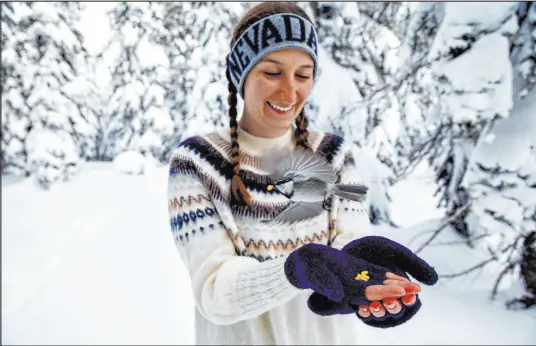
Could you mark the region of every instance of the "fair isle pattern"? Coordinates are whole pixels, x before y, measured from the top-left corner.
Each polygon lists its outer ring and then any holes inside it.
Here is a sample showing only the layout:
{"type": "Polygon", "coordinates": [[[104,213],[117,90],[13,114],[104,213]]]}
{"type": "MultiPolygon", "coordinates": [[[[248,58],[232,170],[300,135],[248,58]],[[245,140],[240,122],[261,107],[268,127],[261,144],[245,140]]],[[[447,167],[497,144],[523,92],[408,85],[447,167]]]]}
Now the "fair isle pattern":
{"type": "MultiPolygon", "coordinates": [[[[288,254],[300,246],[311,242],[329,244],[337,235],[334,214],[327,211],[312,219],[281,227],[269,226],[261,222],[278,215],[289,203],[274,191],[266,191],[269,180],[267,175],[258,173],[261,158],[241,150],[241,166],[240,175],[254,201],[251,206],[230,206],[230,183],[232,176],[232,166],[230,158],[230,138],[220,131],[186,139],[175,150],[171,159],[169,175],[171,194],[169,202],[170,224],[176,243],[185,246],[196,237],[200,237],[210,232],[225,232],[232,241],[238,254],[257,258],[260,262],[288,254]]],[[[348,155],[342,152],[343,138],[333,134],[311,131],[310,140],[315,151],[324,157],[338,171],[343,165],[354,164],[348,155]]]]}

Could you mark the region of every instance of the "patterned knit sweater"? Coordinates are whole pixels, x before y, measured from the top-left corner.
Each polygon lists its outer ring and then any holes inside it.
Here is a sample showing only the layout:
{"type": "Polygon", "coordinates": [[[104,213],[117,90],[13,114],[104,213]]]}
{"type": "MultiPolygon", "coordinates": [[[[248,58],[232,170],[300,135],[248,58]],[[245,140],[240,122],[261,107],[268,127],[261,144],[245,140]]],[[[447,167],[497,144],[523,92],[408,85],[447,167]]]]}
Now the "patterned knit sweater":
{"type": "MultiPolygon", "coordinates": [[[[241,165],[241,176],[253,200],[252,206],[230,206],[230,182],[232,177],[231,138],[227,129],[185,139],[174,151],[171,159],[168,188],[170,224],[177,248],[189,272],[196,306],[196,343],[201,344],[356,344],[358,331],[362,325],[355,315],[318,316],[308,309],[307,300],[312,290],[300,290],[291,285],[286,278],[283,267],[287,255],[304,244],[314,242],[340,248],[351,240],[370,234],[370,224],[364,203],[333,198],[330,209],[313,218],[282,227],[260,222],[278,214],[289,202],[284,196],[266,191],[267,172],[260,170],[261,158],[274,152],[295,149],[293,125],[283,136],[276,138],[258,138],[238,128],[241,165]]],[[[339,174],[340,182],[358,182],[355,164],[342,138],[333,134],[310,130],[309,141],[315,151],[323,155],[339,174]]]]}

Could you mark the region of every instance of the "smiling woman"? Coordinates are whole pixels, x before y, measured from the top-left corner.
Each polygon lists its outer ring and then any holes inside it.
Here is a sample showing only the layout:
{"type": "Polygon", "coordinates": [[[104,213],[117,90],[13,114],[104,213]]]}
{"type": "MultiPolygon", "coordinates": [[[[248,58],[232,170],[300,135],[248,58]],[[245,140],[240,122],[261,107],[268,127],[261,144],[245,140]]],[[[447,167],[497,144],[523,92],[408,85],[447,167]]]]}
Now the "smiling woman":
{"type": "Polygon", "coordinates": [[[253,135],[260,137],[277,137],[284,134],[302,109],[313,86],[313,68],[314,61],[308,53],[294,48],[286,48],[269,54],[250,70],[244,85],[244,112],[238,125],[253,135]]]}
{"type": "Polygon", "coordinates": [[[202,134],[186,139],[174,150],[170,164],[168,190],[170,225],[179,252],[192,277],[192,289],[196,304],[196,341],[200,344],[357,344],[361,331],[362,321],[374,327],[392,327],[409,320],[418,310],[420,285],[409,281],[406,271],[423,282],[433,283],[437,278],[433,269],[405,248],[381,237],[368,237],[371,227],[363,197],[354,200],[323,197],[323,188],[331,184],[355,188],[359,181],[351,151],[342,137],[309,128],[304,106],[318,77],[317,35],[313,24],[306,12],[294,3],[266,2],[253,7],[238,23],[232,37],[226,72],[228,83],[230,129],[202,134]],[[294,157],[291,152],[299,157],[313,155],[320,171],[329,171],[333,181],[314,183],[288,181],[287,185],[274,187],[267,163],[274,157],[294,157]],[[280,223],[268,222],[294,206],[293,197],[319,192],[320,209],[299,220],[282,218],[280,223]],[[236,107],[238,95],[244,100],[244,108],[239,121],[236,107]],[[305,186],[300,193],[297,186],[305,186]]]}

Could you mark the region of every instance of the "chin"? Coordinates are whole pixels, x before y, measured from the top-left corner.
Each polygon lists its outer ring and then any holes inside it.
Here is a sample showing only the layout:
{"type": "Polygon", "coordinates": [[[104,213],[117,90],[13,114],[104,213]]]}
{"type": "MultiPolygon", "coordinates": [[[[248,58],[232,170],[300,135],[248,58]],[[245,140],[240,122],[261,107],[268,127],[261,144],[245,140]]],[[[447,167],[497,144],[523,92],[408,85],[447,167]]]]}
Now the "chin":
{"type": "Polygon", "coordinates": [[[268,116],[266,120],[267,125],[271,127],[280,129],[285,130],[289,128],[294,121],[296,117],[295,116],[291,116],[283,118],[281,117],[277,118],[272,116],[268,116]]]}

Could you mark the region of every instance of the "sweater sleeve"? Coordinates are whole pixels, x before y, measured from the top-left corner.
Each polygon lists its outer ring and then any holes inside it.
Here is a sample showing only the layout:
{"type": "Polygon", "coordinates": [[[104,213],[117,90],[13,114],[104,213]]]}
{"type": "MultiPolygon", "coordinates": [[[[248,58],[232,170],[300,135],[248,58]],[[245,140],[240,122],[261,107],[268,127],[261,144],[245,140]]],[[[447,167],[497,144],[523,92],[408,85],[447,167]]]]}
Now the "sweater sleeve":
{"type": "MultiPolygon", "coordinates": [[[[334,234],[331,237],[332,241],[331,246],[335,248],[340,249],[353,240],[365,236],[371,235],[372,230],[366,198],[358,202],[340,198],[334,197],[332,202],[331,215],[330,214],[331,221],[335,226],[333,230],[334,234]]],[[[346,146],[342,152],[343,162],[339,174],[339,182],[345,184],[363,184],[359,176],[359,172],[356,166],[352,151],[346,146]]]]}
{"type": "Polygon", "coordinates": [[[261,262],[253,258],[237,255],[229,228],[220,217],[221,211],[211,196],[206,181],[199,172],[202,160],[198,157],[185,155],[185,150],[179,146],[175,151],[171,160],[168,183],[169,214],[171,230],[180,256],[189,272],[196,306],[204,317],[215,324],[225,325],[255,317],[293,298],[300,290],[291,285],[284,274],[284,257],[261,262]]]}

